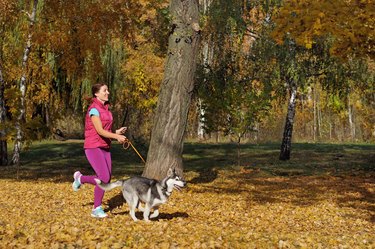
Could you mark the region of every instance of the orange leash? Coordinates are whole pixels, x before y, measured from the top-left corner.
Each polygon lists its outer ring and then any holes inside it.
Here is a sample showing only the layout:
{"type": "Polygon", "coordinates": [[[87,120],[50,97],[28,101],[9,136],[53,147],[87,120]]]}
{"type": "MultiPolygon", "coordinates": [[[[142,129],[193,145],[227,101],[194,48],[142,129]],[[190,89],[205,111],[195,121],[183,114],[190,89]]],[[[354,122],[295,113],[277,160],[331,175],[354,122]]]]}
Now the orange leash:
{"type": "Polygon", "coordinates": [[[145,164],[146,162],[135,147],[134,148],[133,144],[130,142],[131,141],[126,138],[125,142],[123,144],[123,149],[126,150],[131,146],[133,149],[138,155],[145,164]]]}

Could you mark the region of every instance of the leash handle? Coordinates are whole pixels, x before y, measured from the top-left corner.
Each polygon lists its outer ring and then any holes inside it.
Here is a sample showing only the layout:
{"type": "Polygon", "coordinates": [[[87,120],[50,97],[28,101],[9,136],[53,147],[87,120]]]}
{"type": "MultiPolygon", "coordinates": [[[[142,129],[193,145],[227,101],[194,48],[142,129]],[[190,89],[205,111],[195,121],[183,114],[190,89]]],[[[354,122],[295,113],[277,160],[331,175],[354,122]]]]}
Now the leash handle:
{"type": "Polygon", "coordinates": [[[126,139],[122,145],[124,150],[127,150],[130,146],[131,143],[130,142],[127,138],[126,139]]]}
{"type": "Polygon", "coordinates": [[[146,162],[143,158],[138,151],[130,141],[130,140],[126,138],[125,142],[123,144],[123,149],[126,150],[131,146],[133,149],[137,154],[143,162],[143,163],[147,163],[146,162]]]}

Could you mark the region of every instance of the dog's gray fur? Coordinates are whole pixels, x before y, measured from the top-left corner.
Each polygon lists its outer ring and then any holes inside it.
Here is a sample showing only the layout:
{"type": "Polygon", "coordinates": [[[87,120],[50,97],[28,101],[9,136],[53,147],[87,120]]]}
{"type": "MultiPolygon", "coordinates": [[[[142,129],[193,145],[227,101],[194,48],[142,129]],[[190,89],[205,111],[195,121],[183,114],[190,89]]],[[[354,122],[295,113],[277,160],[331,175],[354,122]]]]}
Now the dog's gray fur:
{"type": "Polygon", "coordinates": [[[104,184],[98,178],[96,181],[99,187],[106,191],[110,190],[117,187],[122,187],[122,192],[125,199],[129,206],[130,211],[129,213],[134,221],[138,220],[135,215],[135,209],[137,208],[143,212],[144,221],[149,221],[149,218],[156,218],[159,214],[158,207],[162,204],[166,203],[174,188],[179,189],[186,186],[186,182],[176,174],[175,170],[170,168],[168,171],[167,176],[160,182],[156,180],[138,176],[130,178],[126,180],[120,180],[112,183],[104,184]],[[142,207],[140,202],[144,203],[146,207],[142,207]],[[155,211],[150,215],[151,209],[155,211]]]}

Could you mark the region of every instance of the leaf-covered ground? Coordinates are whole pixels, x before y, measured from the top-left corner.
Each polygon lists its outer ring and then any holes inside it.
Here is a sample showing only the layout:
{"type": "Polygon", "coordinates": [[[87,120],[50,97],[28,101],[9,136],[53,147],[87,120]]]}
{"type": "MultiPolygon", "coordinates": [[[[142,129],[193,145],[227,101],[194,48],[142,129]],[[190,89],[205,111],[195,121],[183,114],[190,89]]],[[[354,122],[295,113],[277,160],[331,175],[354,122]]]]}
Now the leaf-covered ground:
{"type": "MultiPolygon", "coordinates": [[[[74,167],[49,166],[49,172],[42,161],[31,167],[29,163],[19,169],[17,181],[15,168],[7,168],[0,180],[0,248],[375,248],[375,174],[372,163],[373,153],[366,152],[361,156],[355,157],[361,153],[346,151],[347,160],[337,164],[337,158],[323,163],[328,169],[320,174],[310,174],[312,169],[306,170],[313,162],[313,153],[306,153],[311,163],[302,160],[303,167],[298,167],[289,161],[290,168],[288,169],[267,158],[273,153],[263,149],[253,154],[248,165],[244,162],[241,166],[221,166],[209,167],[209,163],[198,156],[200,152],[209,156],[209,148],[220,160],[214,165],[219,165],[228,158],[219,153],[217,147],[199,147],[201,151],[191,150],[185,155],[187,167],[185,176],[189,186],[180,192],[174,191],[169,202],[160,208],[160,217],[148,223],[142,221],[133,222],[118,188],[107,192],[104,198],[104,207],[109,214],[108,218],[98,220],[90,217],[93,197],[93,188],[89,185],[85,185],[77,192],[72,192],[70,180],[74,167]],[[366,161],[362,164],[355,161],[367,155],[366,161]],[[345,165],[348,160],[353,167],[348,170],[345,165]],[[205,167],[197,167],[198,163],[204,163],[205,167]],[[43,167],[49,176],[43,174],[43,167]],[[336,172],[343,169],[347,169],[342,173],[336,172]],[[259,156],[262,150],[265,156],[259,156]],[[330,162],[336,166],[329,167],[330,162]]],[[[117,179],[128,176],[117,171],[113,178],[117,179]]],[[[49,161],[50,165],[57,163],[56,159],[49,161]]],[[[34,147],[34,152],[42,148],[34,147]]],[[[62,156],[60,163],[64,165],[62,156]]],[[[142,213],[137,213],[140,219],[142,213]]],[[[332,151],[323,151],[328,154],[332,151]]]]}

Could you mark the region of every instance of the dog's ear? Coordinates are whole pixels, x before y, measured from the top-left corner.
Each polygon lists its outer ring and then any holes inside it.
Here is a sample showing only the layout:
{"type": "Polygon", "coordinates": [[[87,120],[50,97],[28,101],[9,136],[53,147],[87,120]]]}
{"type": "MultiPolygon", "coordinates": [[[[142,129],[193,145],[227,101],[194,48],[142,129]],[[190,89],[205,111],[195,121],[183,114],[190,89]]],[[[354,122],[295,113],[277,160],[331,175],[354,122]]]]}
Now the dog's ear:
{"type": "Polygon", "coordinates": [[[170,168],[169,167],[167,174],[168,177],[172,176],[174,172],[174,169],[170,168]]]}

